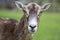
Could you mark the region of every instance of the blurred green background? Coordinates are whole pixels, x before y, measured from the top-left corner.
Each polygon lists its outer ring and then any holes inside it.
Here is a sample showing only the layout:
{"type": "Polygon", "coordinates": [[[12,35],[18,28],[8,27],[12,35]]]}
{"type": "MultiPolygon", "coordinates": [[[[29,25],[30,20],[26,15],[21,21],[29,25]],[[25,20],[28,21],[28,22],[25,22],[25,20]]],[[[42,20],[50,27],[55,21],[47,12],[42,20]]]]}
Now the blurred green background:
{"type": "MultiPolygon", "coordinates": [[[[60,0],[27,0],[29,1],[25,0],[18,0],[20,1],[25,4],[26,4],[33,1],[34,2],[36,2],[40,5],[44,4],[49,2],[53,4],[52,5],[47,11],[43,12],[41,16],[40,17],[40,23],[37,31],[34,35],[33,40],[60,40],[60,0]],[[27,1],[27,2],[26,3],[26,1],[27,1]]],[[[23,12],[21,10],[17,9],[14,3],[16,0],[0,0],[0,17],[5,18],[14,18],[18,20],[20,20],[23,14],[23,12]]]]}

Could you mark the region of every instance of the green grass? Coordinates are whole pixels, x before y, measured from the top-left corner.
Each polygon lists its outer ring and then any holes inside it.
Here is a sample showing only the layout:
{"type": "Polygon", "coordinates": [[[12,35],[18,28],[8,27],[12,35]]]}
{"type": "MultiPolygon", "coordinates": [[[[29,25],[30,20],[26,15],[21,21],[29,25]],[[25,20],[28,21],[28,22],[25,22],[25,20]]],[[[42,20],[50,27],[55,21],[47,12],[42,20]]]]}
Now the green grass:
{"type": "Polygon", "coordinates": [[[20,19],[21,18],[23,14],[22,11],[16,10],[0,10],[0,17],[7,18],[11,18],[20,19]]]}
{"type": "Polygon", "coordinates": [[[53,14],[49,14],[45,13],[41,15],[43,16],[40,17],[40,25],[36,34],[35,35],[33,40],[60,40],[60,14],[55,13],[57,14],[55,14],[51,13],[53,14]]]}
{"type": "MultiPolygon", "coordinates": [[[[43,13],[40,17],[40,24],[38,28],[38,30],[34,35],[33,40],[60,40],[60,14],[58,13],[49,13],[49,14],[47,12],[43,13]]],[[[20,19],[22,16],[23,15],[22,12],[17,10],[18,11],[14,10],[16,11],[4,10],[0,10],[0,17],[9,18],[11,18],[20,19]]]]}

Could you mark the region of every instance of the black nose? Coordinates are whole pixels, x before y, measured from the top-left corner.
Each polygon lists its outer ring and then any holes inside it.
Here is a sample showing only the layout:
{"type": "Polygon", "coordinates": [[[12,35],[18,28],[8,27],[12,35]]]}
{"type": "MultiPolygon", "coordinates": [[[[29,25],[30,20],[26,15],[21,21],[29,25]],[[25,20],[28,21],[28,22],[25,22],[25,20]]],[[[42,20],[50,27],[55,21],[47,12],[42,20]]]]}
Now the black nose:
{"type": "Polygon", "coordinates": [[[33,30],[36,26],[37,25],[34,26],[30,25],[30,26],[32,29],[33,30]]]}

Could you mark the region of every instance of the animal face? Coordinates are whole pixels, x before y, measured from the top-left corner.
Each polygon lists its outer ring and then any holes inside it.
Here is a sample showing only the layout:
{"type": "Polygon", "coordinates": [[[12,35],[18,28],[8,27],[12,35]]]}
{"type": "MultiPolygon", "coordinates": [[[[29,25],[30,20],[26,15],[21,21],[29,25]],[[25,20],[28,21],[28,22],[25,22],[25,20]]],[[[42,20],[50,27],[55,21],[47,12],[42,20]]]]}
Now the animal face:
{"type": "Polygon", "coordinates": [[[15,2],[17,7],[20,9],[22,9],[24,13],[28,19],[28,31],[31,33],[35,33],[37,30],[38,25],[39,21],[39,16],[40,16],[42,11],[47,10],[50,6],[52,4],[48,3],[47,3],[42,6],[41,6],[36,3],[30,3],[26,5],[24,5],[20,2],[17,1],[15,2]]]}

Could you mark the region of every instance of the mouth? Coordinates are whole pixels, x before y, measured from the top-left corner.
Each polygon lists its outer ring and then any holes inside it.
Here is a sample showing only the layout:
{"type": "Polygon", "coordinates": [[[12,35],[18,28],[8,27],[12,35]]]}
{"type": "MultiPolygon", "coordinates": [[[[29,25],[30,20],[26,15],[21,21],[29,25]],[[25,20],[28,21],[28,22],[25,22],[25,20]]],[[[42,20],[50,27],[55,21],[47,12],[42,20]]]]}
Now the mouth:
{"type": "Polygon", "coordinates": [[[28,30],[30,34],[31,32],[33,34],[37,31],[37,27],[35,27],[33,28],[28,26],[28,30]]]}
{"type": "Polygon", "coordinates": [[[29,32],[33,34],[37,31],[34,30],[30,30],[29,32]]]}
{"type": "Polygon", "coordinates": [[[33,33],[32,34],[36,33],[37,30],[34,29],[32,30],[33,29],[29,30],[28,28],[29,33],[33,33]]]}

